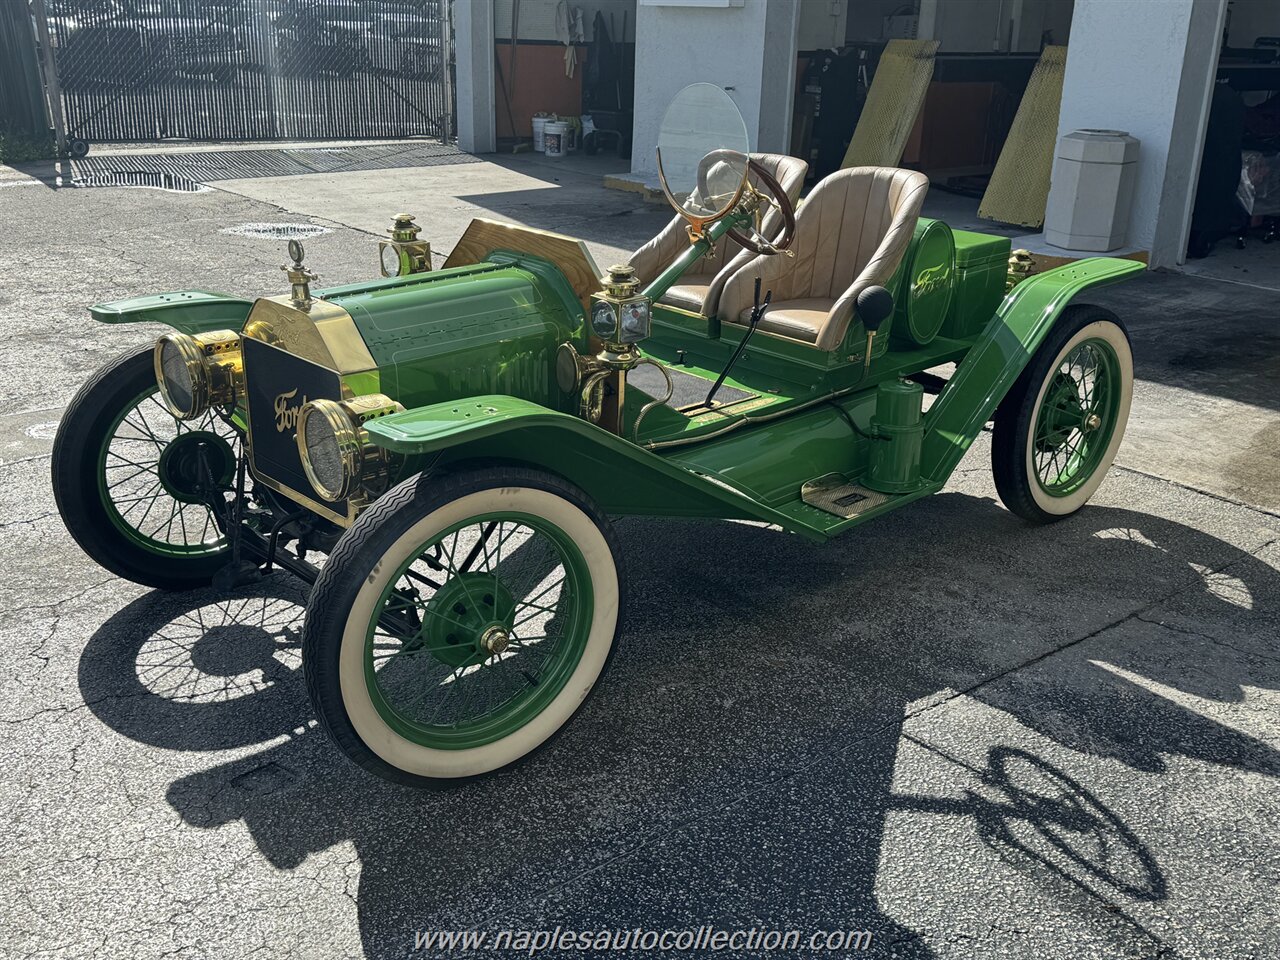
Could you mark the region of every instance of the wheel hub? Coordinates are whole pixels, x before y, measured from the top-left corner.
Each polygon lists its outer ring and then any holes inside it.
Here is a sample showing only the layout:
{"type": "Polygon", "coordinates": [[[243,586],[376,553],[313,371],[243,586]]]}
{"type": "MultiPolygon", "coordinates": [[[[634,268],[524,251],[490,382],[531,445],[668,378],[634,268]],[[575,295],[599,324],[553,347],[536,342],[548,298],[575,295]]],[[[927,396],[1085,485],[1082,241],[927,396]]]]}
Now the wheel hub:
{"type": "Polygon", "coordinates": [[[165,447],[157,465],[159,479],[166,492],[177,501],[185,503],[204,503],[214,491],[209,489],[209,480],[211,476],[215,489],[229,488],[235,469],[235,455],[227,441],[217,434],[207,431],[192,431],[178,436],[165,447]]]}
{"type": "Polygon", "coordinates": [[[495,625],[486,630],[480,639],[480,646],[490,654],[497,655],[505,651],[511,643],[511,636],[507,629],[499,625],[495,625]]]}
{"type": "Polygon", "coordinates": [[[511,594],[499,579],[488,573],[468,572],[452,576],[428,602],[423,617],[423,637],[431,655],[441,662],[454,667],[480,662],[508,648],[515,618],[516,604],[511,594]]]}

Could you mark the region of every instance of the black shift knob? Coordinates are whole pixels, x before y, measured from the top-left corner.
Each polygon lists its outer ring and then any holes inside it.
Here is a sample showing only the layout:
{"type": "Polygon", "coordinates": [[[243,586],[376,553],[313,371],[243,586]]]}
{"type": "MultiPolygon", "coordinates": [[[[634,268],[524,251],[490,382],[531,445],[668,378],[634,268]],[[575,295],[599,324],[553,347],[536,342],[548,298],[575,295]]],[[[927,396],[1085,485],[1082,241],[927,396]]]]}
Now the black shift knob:
{"type": "Polygon", "coordinates": [[[856,299],[856,315],[867,331],[876,331],[893,312],[894,305],[893,296],[882,286],[869,286],[859,293],[856,299]]]}

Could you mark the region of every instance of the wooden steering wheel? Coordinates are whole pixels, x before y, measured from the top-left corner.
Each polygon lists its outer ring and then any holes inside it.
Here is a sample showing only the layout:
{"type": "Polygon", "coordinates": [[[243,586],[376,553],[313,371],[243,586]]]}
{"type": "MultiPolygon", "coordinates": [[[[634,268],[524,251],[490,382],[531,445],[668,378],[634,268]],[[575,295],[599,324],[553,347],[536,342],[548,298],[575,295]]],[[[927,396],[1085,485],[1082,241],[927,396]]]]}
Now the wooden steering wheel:
{"type": "MultiPolygon", "coordinates": [[[[794,239],[796,225],[794,207],[786,192],[772,175],[761,165],[753,160],[748,160],[748,170],[764,189],[759,191],[766,201],[775,205],[783,219],[782,230],[776,238],[763,237],[756,228],[745,234],[736,227],[728,231],[728,236],[741,246],[757,254],[765,255],[780,254],[789,248],[794,239]]],[[[758,216],[758,223],[764,219],[758,216]]]]}

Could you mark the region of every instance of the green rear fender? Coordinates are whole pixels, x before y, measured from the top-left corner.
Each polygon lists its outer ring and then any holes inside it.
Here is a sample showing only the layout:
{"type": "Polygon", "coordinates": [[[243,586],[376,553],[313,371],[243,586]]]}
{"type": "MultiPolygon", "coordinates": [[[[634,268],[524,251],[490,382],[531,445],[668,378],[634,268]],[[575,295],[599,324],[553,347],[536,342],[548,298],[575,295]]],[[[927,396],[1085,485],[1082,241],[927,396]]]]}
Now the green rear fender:
{"type": "Polygon", "coordinates": [[[711,481],[577,417],[508,395],[490,395],[431,405],[380,418],[366,425],[373,443],[415,459],[439,453],[441,465],[478,460],[518,462],[548,470],[583,488],[608,513],[616,515],[687,516],[759,520],[791,527],[791,522],[774,510],[725,485],[711,481]]]}
{"type": "Polygon", "coordinates": [[[1028,363],[1070,301],[1086,289],[1108,285],[1147,269],[1140,261],[1112,258],[1091,258],[1039,274],[1019,284],[1005,297],[992,321],[968,353],[927,414],[922,453],[922,474],[930,485],[942,486],[1028,363]]]}
{"type": "Polygon", "coordinates": [[[90,315],[97,321],[110,324],[151,322],[165,324],[189,335],[221,329],[241,330],[254,301],[215,292],[194,290],[161,293],[89,307],[90,315]]]}

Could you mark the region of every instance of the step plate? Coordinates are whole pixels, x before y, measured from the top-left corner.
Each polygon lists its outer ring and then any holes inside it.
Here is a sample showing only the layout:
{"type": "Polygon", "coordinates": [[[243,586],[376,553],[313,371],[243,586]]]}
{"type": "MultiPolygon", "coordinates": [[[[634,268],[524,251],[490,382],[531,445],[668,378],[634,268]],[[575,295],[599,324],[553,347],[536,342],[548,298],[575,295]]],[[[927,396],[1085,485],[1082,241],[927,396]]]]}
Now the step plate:
{"type": "Polygon", "coordinates": [[[893,495],[874,491],[859,484],[850,483],[842,474],[832,473],[807,482],[801,486],[801,499],[808,505],[845,519],[851,519],[882,505],[892,499],[893,495]]]}

